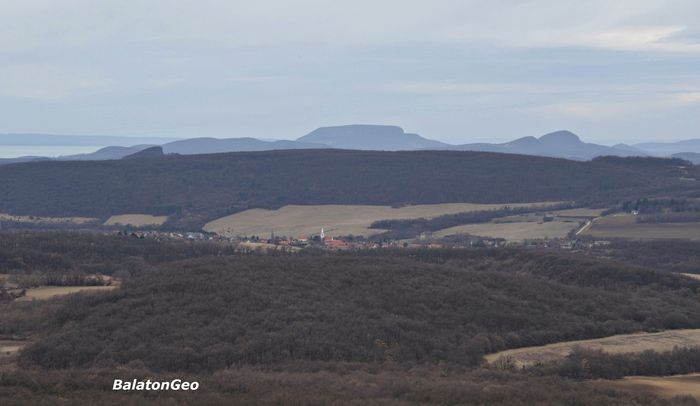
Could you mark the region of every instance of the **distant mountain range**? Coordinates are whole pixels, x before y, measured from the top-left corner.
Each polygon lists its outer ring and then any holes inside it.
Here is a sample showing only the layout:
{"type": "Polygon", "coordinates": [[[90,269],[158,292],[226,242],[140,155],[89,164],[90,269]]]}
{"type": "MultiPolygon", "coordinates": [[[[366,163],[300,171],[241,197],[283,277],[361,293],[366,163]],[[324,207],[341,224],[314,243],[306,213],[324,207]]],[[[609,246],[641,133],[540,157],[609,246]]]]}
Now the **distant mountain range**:
{"type": "Polygon", "coordinates": [[[52,158],[33,156],[27,156],[15,158],[0,158],[0,165],[5,164],[17,163],[44,160],[73,161],[85,161],[106,160],[121,159],[153,146],[154,145],[138,145],[129,147],[117,146],[110,146],[98,149],[97,151],[91,153],[87,153],[63,156],[52,158]]]}
{"type": "Polygon", "coordinates": [[[490,144],[486,143],[458,145],[453,149],[507,153],[542,156],[557,157],[578,160],[588,160],[600,156],[644,156],[649,154],[642,151],[637,151],[582,142],[578,136],[569,131],[558,131],[546,134],[538,138],[532,136],[520,138],[510,142],[499,144],[490,144]]]}
{"type": "Polygon", "coordinates": [[[227,139],[205,138],[194,138],[167,143],[163,145],[163,150],[165,154],[179,154],[183,155],[204,154],[230,152],[243,152],[290,149],[303,149],[328,148],[328,145],[317,143],[299,141],[283,140],[265,141],[253,138],[231,138],[227,139]]]}
{"type": "MultiPolygon", "coordinates": [[[[700,153],[700,139],[668,143],[644,143],[632,145],[620,144],[609,146],[583,142],[577,135],[569,131],[557,131],[537,137],[528,136],[504,143],[476,143],[455,145],[425,138],[417,134],[407,133],[400,127],[385,125],[346,125],[319,128],[295,140],[264,140],[253,138],[229,138],[225,139],[207,138],[178,139],[82,136],[64,136],[13,134],[0,134],[0,145],[86,145],[109,142],[115,144],[90,153],[49,158],[33,156],[5,159],[0,159],[0,164],[44,160],[102,160],[121,159],[153,146],[161,146],[163,154],[178,154],[182,155],[300,149],[345,149],[390,151],[413,150],[447,150],[491,152],[556,157],[577,160],[589,160],[599,156],[668,156],[689,153],[700,153]],[[138,145],[127,144],[131,141],[141,141],[138,145]]],[[[693,162],[697,162],[697,157],[685,155],[693,162]]]]}

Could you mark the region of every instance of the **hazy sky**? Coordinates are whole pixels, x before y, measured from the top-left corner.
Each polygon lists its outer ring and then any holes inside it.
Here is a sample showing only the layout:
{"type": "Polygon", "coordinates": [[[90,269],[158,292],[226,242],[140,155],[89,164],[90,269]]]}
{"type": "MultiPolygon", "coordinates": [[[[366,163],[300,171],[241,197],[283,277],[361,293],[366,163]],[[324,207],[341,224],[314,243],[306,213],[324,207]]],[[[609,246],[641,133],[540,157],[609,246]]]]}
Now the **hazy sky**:
{"type": "Polygon", "coordinates": [[[499,141],[568,128],[589,141],[607,143],[700,138],[700,1],[591,0],[581,1],[451,1],[371,0],[221,1],[3,0],[0,9],[0,132],[31,132],[81,134],[296,138],[319,126],[358,123],[396,124],[408,131],[449,142],[499,141]]]}

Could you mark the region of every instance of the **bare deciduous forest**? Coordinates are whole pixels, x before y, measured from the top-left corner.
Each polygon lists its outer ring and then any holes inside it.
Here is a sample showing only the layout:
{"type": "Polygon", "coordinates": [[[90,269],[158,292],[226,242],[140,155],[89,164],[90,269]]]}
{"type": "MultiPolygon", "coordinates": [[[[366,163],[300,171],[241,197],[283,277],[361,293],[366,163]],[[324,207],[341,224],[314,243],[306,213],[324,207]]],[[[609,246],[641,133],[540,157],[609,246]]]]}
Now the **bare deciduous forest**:
{"type": "Polygon", "coordinates": [[[171,225],[200,227],[209,220],[250,208],[278,208],[288,204],[360,204],[395,205],[462,202],[479,203],[501,203],[575,200],[581,204],[605,204],[625,199],[668,193],[697,195],[698,191],[680,180],[682,160],[674,159],[602,157],[586,162],[531,156],[477,152],[435,151],[415,151],[393,152],[326,150],[289,150],[277,151],[178,156],[123,161],[37,162],[0,166],[0,209],[15,214],[105,217],[115,214],[134,213],[172,216],[171,225]]]}
{"type": "MultiPolygon", "coordinates": [[[[631,359],[592,354],[587,362],[598,367],[577,373],[578,354],[563,364],[522,371],[482,366],[484,354],[504,349],[630,332],[682,328],[700,328],[700,282],[665,270],[567,254],[523,251],[518,249],[414,250],[338,253],[308,251],[300,254],[237,254],[217,244],[159,243],[127,237],[80,233],[29,233],[0,235],[1,274],[91,272],[98,269],[123,278],[123,285],[109,292],[75,294],[49,302],[0,302],[0,337],[27,340],[16,363],[0,369],[0,399],[4,404],[37,398],[58,399],[69,394],[74,403],[114,402],[121,398],[150,405],[170,402],[170,398],[186,399],[193,394],[143,395],[113,395],[103,389],[116,370],[128,377],[190,376],[203,381],[197,401],[274,404],[280,402],[325,403],[356,396],[370,403],[398,404],[432,403],[511,404],[515,394],[525,402],[599,402],[621,404],[664,404],[654,396],[605,390],[580,380],[592,377],[617,377],[629,371],[677,371],[669,366],[696,350],[631,359]],[[46,256],[33,255],[39,249],[46,256]]],[[[695,364],[687,362],[681,371],[692,371],[695,364]]]]}

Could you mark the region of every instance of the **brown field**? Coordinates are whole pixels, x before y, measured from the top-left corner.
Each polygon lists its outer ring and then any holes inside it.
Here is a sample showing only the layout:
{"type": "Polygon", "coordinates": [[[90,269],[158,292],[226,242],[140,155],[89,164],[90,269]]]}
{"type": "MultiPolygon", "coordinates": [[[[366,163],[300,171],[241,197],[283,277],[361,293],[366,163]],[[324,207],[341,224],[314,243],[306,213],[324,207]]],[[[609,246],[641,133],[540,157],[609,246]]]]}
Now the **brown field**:
{"type": "Polygon", "coordinates": [[[618,380],[608,381],[597,381],[602,385],[616,389],[628,390],[636,392],[643,391],[650,392],[658,396],[668,398],[683,395],[689,395],[700,399],[700,374],[694,374],[660,377],[632,376],[618,380]]]}
{"type": "Polygon", "coordinates": [[[435,232],[432,236],[440,238],[448,235],[461,234],[468,234],[477,236],[497,238],[503,238],[510,241],[522,241],[528,239],[557,238],[564,238],[573,229],[577,228],[580,224],[576,221],[569,221],[557,220],[545,222],[530,221],[526,217],[521,222],[498,222],[498,219],[491,223],[472,224],[452,227],[435,232]]]}
{"type": "Polygon", "coordinates": [[[4,340],[0,340],[0,358],[5,357],[11,356],[19,352],[19,351],[26,343],[26,341],[4,340]]]}
{"type": "Polygon", "coordinates": [[[9,221],[22,223],[41,224],[84,224],[96,222],[97,218],[77,217],[50,217],[28,216],[20,216],[0,213],[0,221],[9,221]]]}
{"type": "Polygon", "coordinates": [[[19,355],[19,351],[25,346],[30,343],[28,341],[8,340],[0,340],[0,374],[4,371],[12,370],[16,368],[16,363],[19,355]]]}
{"type": "Polygon", "coordinates": [[[654,333],[639,333],[618,335],[597,339],[562,342],[542,346],[514,349],[486,355],[486,361],[491,364],[503,357],[508,357],[519,367],[530,366],[540,362],[546,362],[564,358],[576,347],[605,351],[611,353],[625,353],[642,352],[648,350],[661,351],[669,351],[676,347],[691,347],[700,346],[700,329],[686,329],[684,330],[671,330],[654,333]]]}
{"type": "Polygon", "coordinates": [[[88,291],[92,292],[99,291],[106,291],[118,288],[120,284],[111,284],[113,285],[93,286],[62,286],[58,287],[54,286],[42,286],[40,287],[27,289],[26,295],[15,300],[19,301],[45,300],[60,296],[67,295],[72,293],[88,291]]]}
{"type": "Polygon", "coordinates": [[[321,228],[329,235],[357,235],[368,236],[380,233],[386,230],[368,229],[371,223],[378,220],[391,219],[429,218],[442,215],[463,212],[494,209],[506,206],[515,207],[545,205],[554,204],[550,202],[540,203],[484,204],[457,203],[407,206],[399,208],[393,208],[389,206],[359,205],[288,205],[277,210],[253,209],[214,220],[204,226],[204,230],[228,236],[248,236],[255,235],[268,237],[272,232],[280,236],[297,237],[302,235],[311,236],[319,233],[321,228]]]}
{"type": "Polygon", "coordinates": [[[601,238],[619,238],[642,239],[683,239],[700,240],[700,222],[678,223],[636,223],[636,217],[629,214],[600,217],[593,221],[591,227],[586,230],[583,234],[601,238]]]}
{"type": "Polygon", "coordinates": [[[112,216],[103,224],[108,226],[117,225],[130,225],[135,227],[154,226],[159,226],[165,223],[169,217],[165,216],[156,216],[141,214],[125,214],[123,215],[118,215],[112,216]]]}

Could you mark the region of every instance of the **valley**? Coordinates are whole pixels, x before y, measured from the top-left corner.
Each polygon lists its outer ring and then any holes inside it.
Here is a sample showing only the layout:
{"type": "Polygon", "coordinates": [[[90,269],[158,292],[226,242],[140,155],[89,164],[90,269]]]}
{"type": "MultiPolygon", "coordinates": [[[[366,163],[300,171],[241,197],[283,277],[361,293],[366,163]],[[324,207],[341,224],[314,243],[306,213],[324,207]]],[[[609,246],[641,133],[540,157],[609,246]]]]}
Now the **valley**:
{"type": "Polygon", "coordinates": [[[28,1],[1,2],[0,21],[0,406],[700,406],[700,0],[592,1],[220,1],[28,1]]]}
{"type": "MultiPolygon", "coordinates": [[[[619,400],[636,405],[676,404],[690,386],[682,377],[700,371],[700,309],[700,262],[696,228],[700,189],[686,178],[696,176],[697,168],[655,158],[601,158],[586,162],[506,154],[442,151],[381,152],[316,150],[152,157],[96,162],[39,162],[1,166],[0,211],[15,214],[0,217],[0,377],[0,404],[14,398],[62,400],[77,380],[83,383],[69,395],[77,404],[108,400],[123,403],[142,395],[115,395],[105,391],[116,369],[132,377],[188,377],[201,381],[205,390],[196,396],[210,404],[333,403],[357,395],[368,403],[405,404],[507,404],[515,393],[531,402],[565,404],[576,398],[604,404],[619,400]],[[36,382],[52,382],[41,395],[29,389],[36,382]],[[36,181],[29,187],[21,186],[28,177],[36,181]]],[[[155,397],[151,403],[164,405],[172,399],[155,397]]]]}

